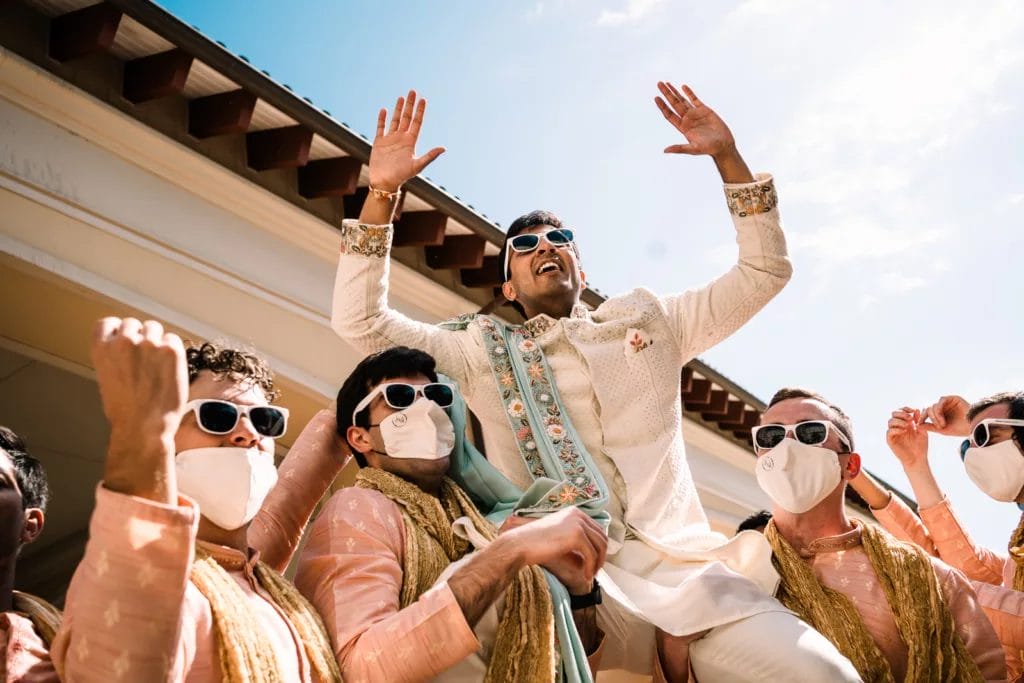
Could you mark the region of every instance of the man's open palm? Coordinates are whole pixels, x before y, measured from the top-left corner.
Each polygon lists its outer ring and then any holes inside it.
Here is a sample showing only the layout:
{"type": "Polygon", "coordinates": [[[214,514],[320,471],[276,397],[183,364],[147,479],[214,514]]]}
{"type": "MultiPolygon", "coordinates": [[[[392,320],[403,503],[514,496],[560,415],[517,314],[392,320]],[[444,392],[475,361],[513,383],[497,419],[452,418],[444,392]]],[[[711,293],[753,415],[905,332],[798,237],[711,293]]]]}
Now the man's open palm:
{"type": "Polygon", "coordinates": [[[415,156],[416,145],[426,109],[426,99],[417,99],[416,91],[410,91],[407,97],[398,97],[389,127],[387,123],[387,109],[381,109],[378,116],[377,128],[368,165],[370,185],[376,189],[394,192],[406,181],[416,176],[445,151],[442,147],[433,148],[420,157],[415,156]]]}
{"type": "Polygon", "coordinates": [[[688,86],[682,85],[682,93],[669,83],[659,82],[658,87],[663,97],[655,97],[655,102],[664,116],[686,139],[688,143],[671,145],[665,148],[665,153],[718,156],[735,148],[735,141],[731,132],[723,120],[710,108],[702,102],[688,86]]]}

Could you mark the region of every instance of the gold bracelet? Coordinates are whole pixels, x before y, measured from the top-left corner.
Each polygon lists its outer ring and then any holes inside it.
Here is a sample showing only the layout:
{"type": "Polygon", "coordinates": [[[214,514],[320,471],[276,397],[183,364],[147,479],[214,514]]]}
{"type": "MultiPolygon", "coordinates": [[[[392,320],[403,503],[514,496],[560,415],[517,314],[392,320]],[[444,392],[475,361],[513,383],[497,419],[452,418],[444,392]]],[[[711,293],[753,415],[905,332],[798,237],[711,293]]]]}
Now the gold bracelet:
{"type": "Polygon", "coordinates": [[[391,202],[397,200],[401,194],[401,189],[391,192],[385,190],[374,188],[370,185],[369,191],[375,198],[391,202]]]}

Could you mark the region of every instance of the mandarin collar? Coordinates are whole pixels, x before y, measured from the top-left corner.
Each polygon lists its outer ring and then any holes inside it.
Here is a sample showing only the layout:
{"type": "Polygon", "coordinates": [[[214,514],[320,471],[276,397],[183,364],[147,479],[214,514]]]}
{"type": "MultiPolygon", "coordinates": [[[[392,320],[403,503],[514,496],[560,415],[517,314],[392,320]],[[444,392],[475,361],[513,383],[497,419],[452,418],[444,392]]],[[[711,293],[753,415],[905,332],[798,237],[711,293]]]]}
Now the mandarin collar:
{"type": "MultiPolygon", "coordinates": [[[[558,322],[547,314],[541,313],[527,320],[523,325],[524,329],[533,337],[537,337],[543,334],[549,330],[558,322]]],[[[583,303],[576,303],[570,312],[569,319],[589,319],[590,315],[589,309],[583,303]]]]}
{"type": "Polygon", "coordinates": [[[241,571],[247,576],[254,576],[255,565],[260,561],[260,551],[248,547],[245,553],[233,548],[203,541],[197,539],[196,544],[208,553],[224,569],[230,571],[241,571]]]}
{"type": "Polygon", "coordinates": [[[858,546],[862,545],[862,530],[860,522],[856,520],[851,520],[854,526],[852,530],[839,535],[823,537],[815,540],[799,551],[800,556],[806,559],[819,554],[825,554],[845,551],[858,546]]]}

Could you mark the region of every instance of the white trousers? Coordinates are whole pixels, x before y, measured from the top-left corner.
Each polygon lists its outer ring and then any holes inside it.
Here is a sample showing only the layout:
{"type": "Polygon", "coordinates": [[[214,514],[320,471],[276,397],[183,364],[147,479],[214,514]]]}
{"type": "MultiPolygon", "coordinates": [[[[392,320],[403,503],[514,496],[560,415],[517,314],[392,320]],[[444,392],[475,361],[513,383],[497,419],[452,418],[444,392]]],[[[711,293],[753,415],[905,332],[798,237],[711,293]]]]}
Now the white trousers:
{"type": "Polygon", "coordinates": [[[714,628],[704,637],[692,643],[689,649],[691,666],[698,681],[702,683],[729,682],[782,682],[791,683],[860,682],[861,678],[851,663],[823,636],[793,614],[782,612],[767,612],[714,628]]]}
{"type": "MultiPolygon", "coordinates": [[[[779,610],[760,613],[712,628],[705,636],[688,645],[691,667],[699,683],[772,683],[777,682],[791,683],[860,682],[861,678],[851,663],[823,636],[779,604],[779,610]]],[[[655,628],[647,623],[644,627],[607,602],[599,608],[598,621],[606,636],[598,683],[638,683],[651,680],[656,655],[655,628]]]]}

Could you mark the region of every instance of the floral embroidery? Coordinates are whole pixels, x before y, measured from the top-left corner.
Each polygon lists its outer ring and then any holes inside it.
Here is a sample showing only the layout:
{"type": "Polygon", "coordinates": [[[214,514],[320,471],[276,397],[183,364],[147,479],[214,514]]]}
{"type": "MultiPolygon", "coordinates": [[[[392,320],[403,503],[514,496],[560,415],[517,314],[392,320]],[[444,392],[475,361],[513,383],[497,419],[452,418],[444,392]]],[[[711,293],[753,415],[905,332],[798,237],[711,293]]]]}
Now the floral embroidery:
{"type": "MultiPolygon", "coordinates": [[[[522,457],[533,477],[548,477],[561,480],[561,485],[554,488],[534,509],[555,509],[599,498],[604,495],[586,462],[580,447],[569,434],[566,424],[567,419],[554,399],[555,391],[542,351],[527,326],[509,328],[510,338],[507,345],[503,332],[493,320],[486,316],[478,316],[478,321],[497,384],[500,399],[509,417],[509,421],[522,457]],[[556,455],[561,464],[560,471],[549,472],[537,447],[535,428],[551,443],[551,453],[556,455]],[[534,404],[542,411],[542,424],[532,426],[522,391],[529,391],[534,404]],[[511,353],[517,353],[526,368],[527,386],[519,386],[513,370],[511,353]]],[[[548,320],[547,328],[555,322],[545,316],[538,316],[531,321],[538,323],[548,320]]],[[[583,307],[581,315],[588,314],[583,307]]]]}
{"type": "Polygon", "coordinates": [[[360,223],[353,221],[343,221],[341,228],[342,241],[341,246],[341,253],[354,254],[372,257],[383,258],[388,255],[391,243],[392,227],[388,225],[372,225],[360,223]]]}
{"type": "Polygon", "coordinates": [[[653,345],[654,340],[646,337],[642,331],[634,328],[627,329],[626,344],[626,348],[627,352],[638,353],[648,348],[653,345]]]}
{"type": "Polygon", "coordinates": [[[726,188],[727,205],[731,213],[739,218],[769,212],[779,204],[773,180],[768,180],[751,186],[739,188],[726,188]]]}

